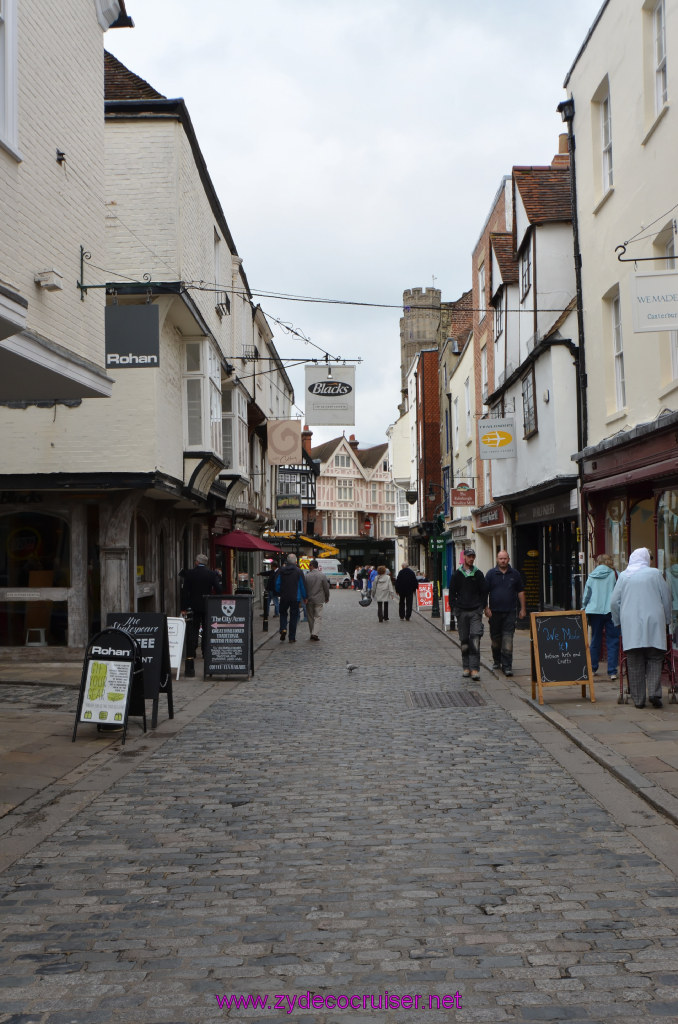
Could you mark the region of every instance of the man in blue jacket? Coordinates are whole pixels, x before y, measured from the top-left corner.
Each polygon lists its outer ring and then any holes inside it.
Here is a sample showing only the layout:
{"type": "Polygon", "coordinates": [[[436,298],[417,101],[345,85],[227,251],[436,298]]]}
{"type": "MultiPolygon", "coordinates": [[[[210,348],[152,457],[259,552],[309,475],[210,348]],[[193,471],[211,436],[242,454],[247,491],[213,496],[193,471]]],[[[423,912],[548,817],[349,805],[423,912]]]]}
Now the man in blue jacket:
{"type": "Polygon", "coordinates": [[[293,554],[288,554],[286,563],[277,573],[275,579],[275,591],[280,597],[280,642],[284,641],[287,635],[288,620],[289,616],[289,643],[296,643],[296,631],[299,615],[299,604],[302,600],[306,604],[307,594],[304,579],[304,574],[297,564],[297,557],[293,554]]]}
{"type": "Polygon", "coordinates": [[[519,572],[510,566],[508,551],[498,551],[496,565],[489,571],[485,578],[488,596],[488,603],[485,609],[485,614],[489,621],[490,636],[493,659],[493,668],[497,669],[501,668],[506,676],[513,676],[512,664],[513,642],[516,625],[516,613],[522,619],[526,614],[526,607],[523,581],[519,572]]]}

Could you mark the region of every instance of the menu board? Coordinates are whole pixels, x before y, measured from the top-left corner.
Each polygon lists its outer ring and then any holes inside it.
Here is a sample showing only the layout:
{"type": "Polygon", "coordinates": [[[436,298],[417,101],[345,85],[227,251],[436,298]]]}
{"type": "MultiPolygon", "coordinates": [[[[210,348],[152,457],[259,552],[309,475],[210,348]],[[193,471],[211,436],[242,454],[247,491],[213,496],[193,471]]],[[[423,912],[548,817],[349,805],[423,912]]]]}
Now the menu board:
{"type": "Polygon", "coordinates": [[[253,599],[251,594],[235,594],[210,596],[206,597],[204,651],[204,673],[205,677],[215,674],[236,677],[248,678],[253,671],[253,629],[252,606],[253,599]]]}

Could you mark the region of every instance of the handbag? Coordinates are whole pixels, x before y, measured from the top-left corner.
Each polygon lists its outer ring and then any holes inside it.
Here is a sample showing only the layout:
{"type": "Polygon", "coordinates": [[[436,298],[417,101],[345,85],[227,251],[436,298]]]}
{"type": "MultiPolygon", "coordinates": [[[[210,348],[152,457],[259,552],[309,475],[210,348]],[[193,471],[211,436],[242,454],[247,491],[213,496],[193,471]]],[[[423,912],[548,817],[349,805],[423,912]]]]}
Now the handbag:
{"type": "Polygon", "coordinates": [[[372,602],[372,598],[370,594],[366,594],[366,595],[362,597],[359,601],[359,606],[366,607],[370,606],[372,602]]]}

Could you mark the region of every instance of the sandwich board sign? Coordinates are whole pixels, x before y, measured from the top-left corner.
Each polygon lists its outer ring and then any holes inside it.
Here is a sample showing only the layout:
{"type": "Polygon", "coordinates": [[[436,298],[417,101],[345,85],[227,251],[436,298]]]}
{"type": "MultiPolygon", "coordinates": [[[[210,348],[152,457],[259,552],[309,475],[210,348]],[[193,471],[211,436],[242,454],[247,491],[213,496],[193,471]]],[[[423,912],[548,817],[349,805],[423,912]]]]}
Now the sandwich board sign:
{"type": "Polygon", "coordinates": [[[543,688],[548,687],[580,685],[582,699],[586,698],[586,686],[589,685],[590,701],[595,702],[594,684],[588,640],[587,614],[583,611],[551,611],[530,613],[533,651],[532,700],[536,695],[534,686],[538,687],[539,705],[543,704],[543,688]]]}
{"type": "Polygon", "coordinates": [[[171,720],[174,716],[173,705],[172,680],[167,622],[167,616],[159,613],[124,613],[114,612],[107,615],[107,625],[122,630],[132,636],[140,647],[144,678],[144,688],[145,700],[153,700],[152,727],[157,726],[159,699],[160,694],[166,694],[168,703],[168,715],[171,720]]]}
{"type": "Polygon", "coordinates": [[[133,637],[119,629],[109,628],[100,632],[90,641],[85,654],[72,741],[75,742],[78,725],[84,723],[97,725],[99,729],[122,728],[122,744],[125,744],[128,716],[142,716],[144,732],[146,731],[146,718],[142,671],[139,648],[133,637]]]}
{"type": "Polygon", "coordinates": [[[179,680],[186,628],[186,620],[183,616],[173,617],[168,616],[167,621],[170,667],[176,670],[176,679],[179,680]]]}
{"type": "Polygon", "coordinates": [[[214,595],[205,597],[204,653],[203,658],[204,676],[221,675],[230,677],[249,678],[253,671],[253,598],[251,594],[235,594],[231,595],[214,595]]]}

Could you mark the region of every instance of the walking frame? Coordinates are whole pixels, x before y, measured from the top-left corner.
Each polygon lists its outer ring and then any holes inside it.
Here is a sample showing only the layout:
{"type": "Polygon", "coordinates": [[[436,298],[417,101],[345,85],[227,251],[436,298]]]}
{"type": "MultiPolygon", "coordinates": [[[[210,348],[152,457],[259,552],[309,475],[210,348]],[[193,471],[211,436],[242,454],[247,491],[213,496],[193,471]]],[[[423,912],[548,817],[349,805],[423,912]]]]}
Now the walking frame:
{"type": "MultiPolygon", "coordinates": [[[[674,649],[672,636],[670,631],[667,627],[667,644],[662,671],[662,680],[667,677],[668,694],[670,703],[678,703],[678,649],[674,649]]],[[[619,693],[618,704],[627,704],[631,695],[628,683],[628,674],[627,657],[624,651],[621,636],[619,642],[619,693]]]]}

